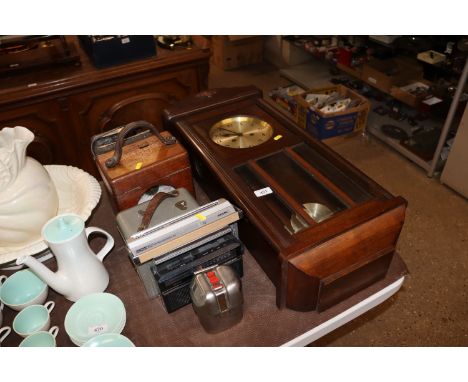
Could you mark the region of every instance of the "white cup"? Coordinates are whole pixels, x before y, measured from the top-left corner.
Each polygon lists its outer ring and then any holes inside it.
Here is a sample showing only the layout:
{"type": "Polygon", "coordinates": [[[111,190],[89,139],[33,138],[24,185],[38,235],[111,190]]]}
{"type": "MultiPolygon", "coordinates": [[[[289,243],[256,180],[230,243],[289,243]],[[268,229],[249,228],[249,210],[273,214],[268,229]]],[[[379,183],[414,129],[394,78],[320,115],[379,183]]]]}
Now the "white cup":
{"type": "Polygon", "coordinates": [[[49,331],[40,331],[28,336],[20,343],[19,347],[56,347],[56,337],[58,333],[59,329],[57,326],[53,326],[49,331]]]}
{"type": "Polygon", "coordinates": [[[1,344],[6,337],[10,334],[11,330],[11,328],[7,326],[0,329],[0,346],[1,348],[1,344]]]}
{"type": "Polygon", "coordinates": [[[18,334],[24,338],[36,332],[41,331],[47,331],[50,327],[50,314],[56,304],[52,301],[48,301],[43,305],[32,305],[27,307],[18,313],[15,318],[12,326],[14,331],[18,334]]]}

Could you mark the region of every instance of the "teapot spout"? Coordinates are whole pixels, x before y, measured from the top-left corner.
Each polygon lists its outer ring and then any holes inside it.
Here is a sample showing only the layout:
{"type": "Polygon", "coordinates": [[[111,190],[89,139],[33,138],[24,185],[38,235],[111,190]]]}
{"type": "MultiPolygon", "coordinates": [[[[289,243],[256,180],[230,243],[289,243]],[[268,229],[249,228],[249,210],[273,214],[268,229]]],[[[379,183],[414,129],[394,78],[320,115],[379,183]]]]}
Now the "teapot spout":
{"type": "Polygon", "coordinates": [[[53,272],[43,264],[33,257],[31,256],[20,256],[16,261],[16,265],[27,265],[34,273],[54,290],[61,294],[66,294],[67,290],[64,280],[58,274],[53,272]]]}

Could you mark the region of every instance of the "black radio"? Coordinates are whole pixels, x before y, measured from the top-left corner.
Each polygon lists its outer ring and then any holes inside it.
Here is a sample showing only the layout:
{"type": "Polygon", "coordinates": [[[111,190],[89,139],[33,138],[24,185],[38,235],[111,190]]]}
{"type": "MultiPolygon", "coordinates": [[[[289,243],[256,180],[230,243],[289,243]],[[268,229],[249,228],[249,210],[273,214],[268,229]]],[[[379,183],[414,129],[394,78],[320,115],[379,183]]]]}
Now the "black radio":
{"type": "Polygon", "coordinates": [[[237,227],[230,227],[228,231],[220,236],[175,257],[159,262],[155,261],[151,268],[155,279],[158,285],[165,308],[170,313],[186,305],[191,303],[189,287],[196,271],[215,265],[230,265],[234,270],[238,277],[243,277],[243,264],[242,257],[244,249],[243,245],[237,236],[237,227]]]}

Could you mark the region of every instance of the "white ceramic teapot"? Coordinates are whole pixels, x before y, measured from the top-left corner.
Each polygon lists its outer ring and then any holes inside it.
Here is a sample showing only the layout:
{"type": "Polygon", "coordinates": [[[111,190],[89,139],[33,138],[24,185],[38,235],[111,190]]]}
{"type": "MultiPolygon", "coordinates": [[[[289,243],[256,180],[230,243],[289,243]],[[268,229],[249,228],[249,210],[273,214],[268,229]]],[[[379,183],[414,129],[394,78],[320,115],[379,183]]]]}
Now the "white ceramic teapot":
{"type": "Polygon", "coordinates": [[[53,218],[46,223],[42,230],[42,237],[57,259],[57,272],[53,272],[43,264],[31,256],[22,256],[16,260],[17,265],[25,264],[40,278],[51,287],[70,301],[76,301],[80,298],[91,293],[103,292],[107,288],[109,281],[109,275],[102,262],[104,258],[114,246],[114,241],[111,235],[105,231],[96,227],[85,228],[84,220],[79,216],[74,214],[62,214],[53,218]],[[88,243],[88,236],[94,232],[98,232],[106,236],[106,242],[103,247],[97,254],[92,251],[88,243]]]}
{"type": "Polygon", "coordinates": [[[6,247],[23,246],[40,239],[41,228],[48,220],[57,214],[59,201],[56,189],[48,173],[42,165],[32,158],[26,156],[26,148],[34,139],[34,134],[26,128],[18,126],[13,128],[5,127],[0,132],[0,247],[6,247]]]}

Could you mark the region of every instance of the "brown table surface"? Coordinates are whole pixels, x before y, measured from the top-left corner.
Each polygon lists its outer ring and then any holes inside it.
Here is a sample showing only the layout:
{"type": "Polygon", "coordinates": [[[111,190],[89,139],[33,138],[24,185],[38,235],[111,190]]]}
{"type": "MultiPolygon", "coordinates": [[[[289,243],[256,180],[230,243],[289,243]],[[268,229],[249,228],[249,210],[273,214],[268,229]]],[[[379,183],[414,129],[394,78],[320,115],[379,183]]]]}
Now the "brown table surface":
{"type": "MultiPolygon", "coordinates": [[[[344,301],[321,313],[313,312],[298,312],[287,309],[279,310],[275,303],[275,287],[246,249],[244,256],[244,276],[242,280],[244,296],[244,318],[237,325],[219,334],[207,334],[201,326],[191,306],[186,306],[170,314],[166,313],[159,298],[149,299],[133,265],[128,256],[122,239],[118,233],[114,216],[107,194],[104,190],[99,204],[88,221],[86,226],[97,226],[109,232],[115,238],[115,247],[103,261],[110,275],[110,283],[106,291],[117,295],[124,303],[127,314],[126,325],[122,333],[133,341],[136,346],[278,346],[287,342],[328,320],[396,281],[408,272],[399,254],[395,254],[386,278],[365,289],[344,301]]],[[[50,288],[47,300],[53,300],[56,304],[51,314],[51,326],[58,325],[60,330],[57,337],[57,346],[74,346],[64,329],[64,318],[72,303],[50,288]]],[[[2,346],[17,346],[23,339],[13,331],[2,343],[2,346]]],[[[4,306],[3,326],[11,326],[16,312],[4,306]]],[[[104,242],[99,237],[91,240],[91,246],[96,249],[104,242]]],[[[52,270],[56,269],[55,259],[51,259],[45,262],[52,270]]],[[[0,271],[0,274],[12,274],[7,271],[0,271]]]]}

